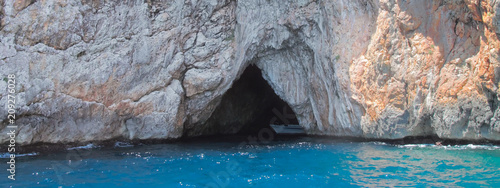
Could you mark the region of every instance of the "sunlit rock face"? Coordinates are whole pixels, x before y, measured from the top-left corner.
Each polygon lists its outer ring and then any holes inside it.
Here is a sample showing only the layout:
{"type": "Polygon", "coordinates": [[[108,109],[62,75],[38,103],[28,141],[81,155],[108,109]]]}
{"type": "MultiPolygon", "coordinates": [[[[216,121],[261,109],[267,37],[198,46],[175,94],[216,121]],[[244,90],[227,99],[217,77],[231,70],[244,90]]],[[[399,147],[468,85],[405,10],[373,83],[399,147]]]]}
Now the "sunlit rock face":
{"type": "MultiPolygon", "coordinates": [[[[17,144],[85,142],[118,139],[174,139],[186,136],[236,133],[245,126],[239,124],[251,122],[255,114],[228,115],[226,120],[217,111],[221,105],[230,106],[239,103],[225,102],[223,97],[249,66],[256,66],[276,96],[286,102],[308,134],[397,139],[409,136],[437,135],[442,138],[475,140],[479,139],[500,140],[500,113],[498,101],[500,14],[500,1],[448,0],[399,1],[395,0],[279,1],[267,0],[230,1],[102,0],[71,0],[67,1],[45,0],[0,0],[0,73],[4,77],[9,74],[16,74],[17,144]],[[235,126],[218,127],[214,120],[222,118],[222,122],[241,122],[235,126]],[[240,117],[252,117],[244,122],[233,120],[240,117]]],[[[0,141],[7,142],[7,106],[0,109],[1,130],[0,141]]],[[[7,82],[0,80],[0,104],[7,104],[7,82]]],[[[256,106],[247,113],[258,113],[256,106]]]]}
{"type": "Polygon", "coordinates": [[[483,139],[500,140],[499,112],[498,108],[499,50],[500,46],[498,24],[498,1],[469,1],[407,1],[381,2],[376,22],[378,26],[372,35],[366,52],[352,60],[349,70],[352,97],[362,104],[365,111],[361,118],[361,127],[365,136],[396,138],[409,135],[423,135],[436,134],[442,138],[465,139],[483,139]]]}

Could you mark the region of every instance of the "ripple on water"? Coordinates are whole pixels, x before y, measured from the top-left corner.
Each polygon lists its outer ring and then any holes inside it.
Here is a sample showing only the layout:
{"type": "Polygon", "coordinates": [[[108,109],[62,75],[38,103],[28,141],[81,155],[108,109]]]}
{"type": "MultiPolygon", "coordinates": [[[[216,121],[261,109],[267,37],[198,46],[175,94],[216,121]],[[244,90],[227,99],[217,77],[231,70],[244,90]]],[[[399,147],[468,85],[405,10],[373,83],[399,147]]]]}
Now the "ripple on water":
{"type": "MultiPolygon", "coordinates": [[[[475,187],[479,186],[500,187],[500,150],[499,146],[477,145],[437,146],[430,144],[393,145],[380,142],[340,142],[310,139],[309,141],[279,141],[262,144],[247,145],[243,147],[237,142],[159,144],[130,147],[129,143],[118,143],[119,147],[85,151],[92,146],[87,145],[73,148],[85,152],[64,152],[35,156],[23,159],[15,166],[20,169],[17,176],[24,181],[15,181],[14,187],[27,187],[34,185],[49,187],[120,187],[124,186],[139,187],[146,185],[153,187],[176,187],[181,186],[204,187],[211,185],[217,185],[213,187],[370,187],[416,186],[421,187],[475,187]],[[69,154],[83,154],[92,153],[78,160],[67,161],[69,154]]],[[[0,185],[11,184],[4,179],[0,179],[0,185]]]]}

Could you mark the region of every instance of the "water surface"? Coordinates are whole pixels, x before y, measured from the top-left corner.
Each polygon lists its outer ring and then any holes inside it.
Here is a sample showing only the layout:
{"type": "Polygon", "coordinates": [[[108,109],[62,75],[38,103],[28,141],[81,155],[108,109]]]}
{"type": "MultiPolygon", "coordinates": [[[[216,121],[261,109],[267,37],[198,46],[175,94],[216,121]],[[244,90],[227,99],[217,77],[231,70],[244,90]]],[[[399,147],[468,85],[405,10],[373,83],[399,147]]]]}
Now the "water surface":
{"type": "Polygon", "coordinates": [[[440,146],[422,144],[394,145],[377,142],[354,142],[321,138],[303,138],[276,140],[267,143],[248,141],[224,141],[220,139],[215,141],[200,141],[168,144],[140,145],[133,146],[126,143],[117,143],[116,147],[106,148],[93,145],[78,147],[62,152],[19,157],[16,166],[16,181],[11,181],[5,176],[0,178],[0,187],[111,187],[143,187],[147,185],[151,187],[332,187],[402,186],[423,187],[500,187],[500,146],[482,145],[440,146]]]}

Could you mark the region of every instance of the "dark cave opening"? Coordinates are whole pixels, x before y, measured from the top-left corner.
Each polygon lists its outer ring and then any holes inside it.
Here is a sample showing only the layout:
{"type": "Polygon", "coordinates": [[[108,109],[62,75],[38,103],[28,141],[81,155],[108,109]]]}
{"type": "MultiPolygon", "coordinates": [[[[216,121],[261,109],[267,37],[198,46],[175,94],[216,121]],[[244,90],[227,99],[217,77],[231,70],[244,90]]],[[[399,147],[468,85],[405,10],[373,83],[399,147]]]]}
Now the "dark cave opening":
{"type": "Polygon", "coordinates": [[[221,102],[207,122],[208,134],[254,134],[264,129],[271,129],[270,124],[281,125],[297,125],[299,124],[296,116],[291,107],[276,94],[272,88],[262,76],[261,70],[256,65],[250,65],[245,70],[237,81],[234,82],[232,87],[222,96],[221,102]]]}

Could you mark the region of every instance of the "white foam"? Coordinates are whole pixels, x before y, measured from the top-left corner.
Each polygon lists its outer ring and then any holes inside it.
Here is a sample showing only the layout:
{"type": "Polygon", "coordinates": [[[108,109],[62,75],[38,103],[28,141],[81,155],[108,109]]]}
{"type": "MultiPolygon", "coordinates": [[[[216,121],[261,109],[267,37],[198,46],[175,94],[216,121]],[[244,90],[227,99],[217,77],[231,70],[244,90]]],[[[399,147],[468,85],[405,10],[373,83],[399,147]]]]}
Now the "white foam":
{"type": "Polygon", "coordinates": [[[500,150],[500,146],[484,145],[479,145],[470,144],[466,145],[460,145],[450,146],[446,146],[445,149],[454,150],[474,149],[487,150],[500,150]]]}
{"type": "Polygon", "coordinates": [[[79,146],[66,149],[69,150],[73,150],[84,149],[89,149],[96,148],[100,147],[95,145],[91,143],[89,144],[88,144],[84,146],[79,146]]]}
{"type": "Polygon", "coordinates": [[[387,145],[387,143],[383,142],[372,142],[373,144],[378,145],[387,145]]]}
{"type": "MultiPolygon", "coordinates": [[[[31,156],[35,156],[39,154],[35,152],[32,153],[20,154],[15,154],[16,159],[18,157],[31,156]]],[[[0,158],[10,158],[11,153],[0,153],[0,158]]]]}
{"type": "Polygon", "coordinates": [[[126,142],[116,142],[114,146],[115,147],[132,147],[134,146],[126,142]]]}
{"type": "Polygon", "coordinates": [[[486,145],[476,145],[472,144],[464,145],[444,145],[424,144],[407,144],[405,145],[400,145],[397,147],[402,148],[432,148],[450,150],[465,150],[470,149],[491,150],[500,150],[500,146],[486,145]]]}
{"type": "Polygon", "coordinates": [[[407,144],[405,145],[400,145],[397,147],[402,148],[421,148],[432,147],[436,147],[436,145],[428,144],[407,144]]]}

